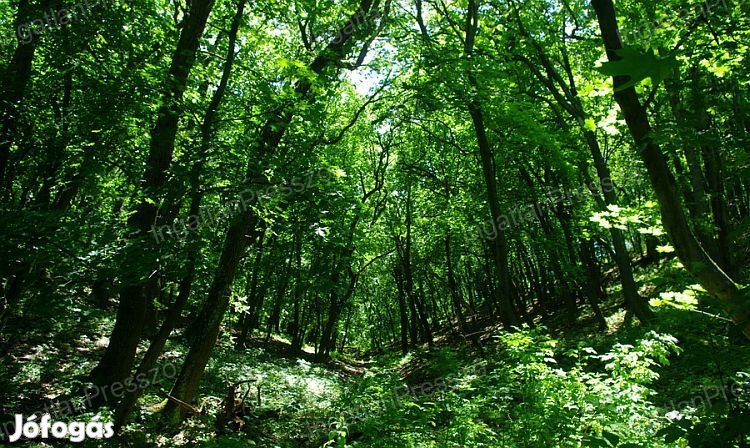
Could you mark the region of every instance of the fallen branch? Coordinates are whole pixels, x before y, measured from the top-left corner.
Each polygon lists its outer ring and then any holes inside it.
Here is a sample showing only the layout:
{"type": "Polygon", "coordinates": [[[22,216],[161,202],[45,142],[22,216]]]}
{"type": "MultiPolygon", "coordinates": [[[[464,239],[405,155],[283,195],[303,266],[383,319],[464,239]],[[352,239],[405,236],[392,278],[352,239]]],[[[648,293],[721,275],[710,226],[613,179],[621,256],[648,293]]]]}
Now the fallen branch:
{"type": "Polygon", "coordinates": [[[165,392],[167,399],[172,401],[178,405],[186,409],[192,413],[196,415],[202,413],[198,409],[191,405],[165,392]]]}

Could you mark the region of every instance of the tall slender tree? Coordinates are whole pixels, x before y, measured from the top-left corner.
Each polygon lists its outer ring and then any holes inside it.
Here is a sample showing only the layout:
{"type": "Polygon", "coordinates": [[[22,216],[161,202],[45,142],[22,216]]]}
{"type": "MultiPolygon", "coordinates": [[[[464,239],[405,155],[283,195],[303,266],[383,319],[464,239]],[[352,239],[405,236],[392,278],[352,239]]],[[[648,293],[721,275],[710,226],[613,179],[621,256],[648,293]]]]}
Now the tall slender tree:
{"type": "MultiPolygon", "coordinates": [[[[615,91],[614,96],[626,120],[628,128],[646,168],[660,207],[662,222],[674,246],[678,256],[687,270],[695,276],[706,291],[720,301],[733,321],[738,325],[746,336],[750,339],[750,311],[746,292],[741,291],[737,284],[728,276],[706,252],[700,244],[692,231],[683,208],[676,180],[658,143],[654,138],[654,133],[646,110],[628,76],[619,75],[613,78],[615,91]]],[[[620,52],[623,48],[613,0],[592,0],[591,3],[596,13],[602,38],[609,61],[615,62],[622,59],[620,52]]]]}
{"type": "Polygon", "coordinates": [[[138,345],[143,334],[148,305],[158,291],[159,270],[154,238],[150,231],[164,223],[165,218],[159,211],[160,202],[165,196],[168,170],[171,164],[182,108],[182,101],[195,60],[200,41],[213,5],[213,0],[197,0],[191,2],[176,46],[173,52],[155,124],[150,133],[150,145],[145,172],[140,186],[143,197],[129,221],[132,228],[127,255],[122,269],[124,273],[116,321],[105,353],[91,375],[94,383],[101,386],[122,381],[131,373],[138,345]]]}

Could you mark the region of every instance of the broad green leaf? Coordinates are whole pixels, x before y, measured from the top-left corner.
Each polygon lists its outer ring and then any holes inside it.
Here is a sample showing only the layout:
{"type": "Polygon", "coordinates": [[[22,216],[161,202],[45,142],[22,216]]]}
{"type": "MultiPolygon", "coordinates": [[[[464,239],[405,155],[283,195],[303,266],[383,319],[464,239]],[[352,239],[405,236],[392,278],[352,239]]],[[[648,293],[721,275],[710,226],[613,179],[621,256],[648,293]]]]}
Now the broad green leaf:
{"type": "Polygon", "coordinates": [[[679,67],[679,63],[674,55],[662,58],[654,54],[653,51],[644,51],[635,47],[624,47],[616,52],[622,59],[615,61],[604,62],[601,67],[595,69],[605,75],[614,77],[619,76],[626,76],[630,78],[627,82],[617,87],[615,91],[620,91],[636,85],[645,79],[650,78],[654,86],[673,76],[675,70],[679,67]]]}

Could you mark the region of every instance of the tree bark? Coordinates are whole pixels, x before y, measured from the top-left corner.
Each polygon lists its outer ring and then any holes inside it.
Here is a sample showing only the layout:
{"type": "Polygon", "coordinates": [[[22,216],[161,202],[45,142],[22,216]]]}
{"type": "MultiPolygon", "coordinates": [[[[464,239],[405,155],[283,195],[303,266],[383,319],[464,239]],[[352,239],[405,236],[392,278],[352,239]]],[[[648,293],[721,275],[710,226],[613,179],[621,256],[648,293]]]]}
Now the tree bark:
{"type": "MultiPolygon", "coordinates": [[[[659,146],[654,140],[651,126],[645,109],[641,103],[634,87],[620,88],[628,81],[628,77],[614,77],[615,98],[625,118],[632,137],[644,163],[658,200],[663,224],[673,244],[680,260],[687,270],[696,277],[709,294],[719,300],[731,318],[750,340],[750,312],[747,306],[747,297],[738,287],[705,252],[698,242],[691,230],[680,200],[678,185],[659,146]]],[[[617,51],[623,48],[612,0],[591,0],[597,17],[609,61],[616,61],[620,59],[617,51]]]]}
{"type": "Polygon", "coordinates": [[[600,267],[596,260],[593,249],[593,240],[590,239],[586,240],[581,239],[579,246],[582,260],[584,264],[586,276],[586,296],[599,326],[599,329],[603,331],[607,329],[607,323],[601,309],[600,304],[604,299],[602,294],[603,288],[602,289],[601,271],[600,267]]]}
{"type": "Polygon", "coordinates": [[[302,261],[303,239],[299,227],[295,233],[295,273],[296,273],[293,292],[293,301],[294,299],[292,322],[291,320],[289,331],[292,337],[291,346],[293,352],[300,352],[302,348],[303,331],[302,326],[301,306],[305,296],[305,286],[302,268],[302,261]]]}
{"type": "Polygon", "coordinates": [[[711,256],[722,269],[731,277],[734,273],[730,249],[730,234],[731,230],[728,209],[726,203],[726,196],[720,148],[718,138],[712,130],[711,119],[706,107],[700,81],[699,75],[696,70],[692,88],[694,115],[694,127],[700,143],[699,145],[703,162],[703,172],[705,176],[713,224],[716,230],[715,244],[706,248],[711,256]]]}
{"type": "MultiPolygon", "coordinates": [[[[630,258],[622,231],[612,226],[609,230],[612,239],[614,250],[614,260],[617,265],[626,306],[640,321],[645,323],[653,320],[655,316],[645,299],[639,294],[637,285],[635,281],[630,258]]],[[[610,171],[602,155],[598,140],[592,131],[584,130],[584,136],[592,155],[600,186],[606,205],[617,205],[618,201],[610,171]]]]}
{"type": "Polygon", "coordinates": [[[14,25],[14,30],[20,30],[25,28],[28,32],[28,41],[17,39],[17,43],[10,62],[5,71],[3,78],[3,85],[0,98],[0,189],[9,190],[9,186],[13,179],[7,179],[8,168],[10,160],[10,150],[16,139],[19,116],[19,111],[18,107],[23,100],[31,77],[34,55],[40,36],[28,27],[29,20],[36,19],[35,14],[46,13],[51,4],[51,0],[42,0],[36,8],[29,0],[20,0],[14,25]]]}
{"type": "Polygon", "coordinates": [[[271,333],[280,333],[281,324],[281,316],[282,310],[285,304],[286,291],[289,283],[289,271],[291,263],[291,259],[287,258],[287,260],[279,274],[279,278],[276,285],[276,295],[274,303],[266,325],[266,341],[270,340],[271,333]]]}
{"type": "MultiPolygon", "coordinates": [[[[553,63],[539,43],[529,34],[525,28],[518,12],[514,5],[515,17],[520,28],[521,33],[529,39],[537,54],[544,69],[546,76],[525,57],[518,58],[529,66],[537,78],[541,81],[563,109],[569,113],[578,123],[583,131],[584,139],[591,152],[601,191],[604,197],[603,201],[593,190],[595,200],[602,210],[609,205],[617,205],[618,201],[610,171],[602,154],[596,133],[583,127],[587,116],[578,94],[566,47],[561,46],[561,55],[567,81],[557,72],[553,63]]],[[[610,230],[614,248],[613,257],[618,267],[626,306],[643,322],[647,322],[653,319],[654,315],[644,298],[640,296],[633,274],[630,258],[622,231],[613,227],[610,230]]]]}
{"type": "Polygon", "coordinates": [[[91,375],[93,382],[100,386],[121,382],[130,374],[134,361],[138,344],[143,334],[147,306],[155,291],[158,268],[152,236],[148,235],[153,225],[158,224],[158,202],[166,182],[166,174],[171,162],[180,115],[182,98],[187,85],[189,75],[194,65],[197,48],[213,4],[213,0],[193,0],[187,19],[172,57],[165,90],[162,96],[162,104],[158,110],[156,123],[151,132],[151,142],[147,166],[141,188],[146,197],[139,205],[129,223],[135,231],[129,236],[131,246],[123,267],[124,275],[116,321],[106,351],[91,375]],[[133,277],[131,273],[143,273],[133,277]]]}
{"type": "Polygon", "coordinates": [[[407,354],[409,349],[409,322],[405,296],[403,288],[402,275],[402,268],[400,263],[396,262],[396,266],[394,268],[394,277],[396,284],[399,309],[400,323],[400,336],[402,354],[407,354]]]}
{"type": "MultiPolygon", "coordinates": [[[[500,212],[497,192],[496,175],[492,148],[488,139],[484,122],[484,115],[479,96],[479,88],[478,81],[471,68],[466,73],[470,89],[470,99],[466,106],[472,121],[478,146],[490,213],[493,229],[493,237],[489,242],[500,286],[497,290],[498,295],[497,300],[501,318],[506,329],[519,323],[514,307],[513,289],[508,269],[508,250],[505,232],[501,225],[503,218],[500,212]]],[[[466,21],[466,32],[464,46],[464,54],[470,61],[473,56],[475,38],[478,26],[478,7],[475,0],[469,0],[466,21]]]]}

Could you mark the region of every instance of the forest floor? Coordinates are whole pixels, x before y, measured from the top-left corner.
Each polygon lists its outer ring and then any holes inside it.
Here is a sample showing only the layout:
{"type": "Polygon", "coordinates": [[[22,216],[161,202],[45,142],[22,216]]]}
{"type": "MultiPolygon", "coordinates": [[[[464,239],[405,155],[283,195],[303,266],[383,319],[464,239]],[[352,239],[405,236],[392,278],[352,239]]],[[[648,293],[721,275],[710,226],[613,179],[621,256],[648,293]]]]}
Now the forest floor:
{"type": "MultiPolygon", "coordinates": [[[[525,424],[534,426],[534,389],[528,389],[530,379],[547,387],[544,400],[553,399],[572,383],[560,382],[560,373],[576,372],[587,381],[579,360],[583,353],[606,353],[618,347],[640,347],[639,342],[656,333],[675,336],[681,354],[670,354],[669,363],[656,361],[646,366],[658,374],[648,381],[648,411],[661,418],[674,411],[690,415],[726,415],[750,397],[732,397],[727,386],[746,381],[739,372],[749,372],[750,347],[723,322],[702,312],[660,307],[656,324],[645,327],[635,322],[625,323],[617,288],[611,288],[604,309],[610,329],[602,333],[584,310],[574,331],[562,323],[531,335],[525,343],[545,361],[533,360],[534,376],[517,379],[517,365],[527,362],[511,354],[518,339],[498,339],[498,325],[486,324],[474,342],[458,337],[449,329],[438,335],[432,347],[422,346],[403,356],[399,353],[337,355],[327,362],[317,362],[313,352],[292,353],[287,340],[257,337],[242,351],[235,350],[231,333],[225,331],[203,378],[196,414],[173,431],[162,426],[157,417],[186,348],[180,336],[174,337],[153,372],[153,383],[144,393],[140,410],[118,437],[101,446],[303,447],[346,446],[396,447],[501,446],[575,446],[544,441],[529,427],[529,436],[524,440],[525,424]],[[238,410],[229,422],[217,431],[216,418],[222,408],[227,384],[237,384],[238,410]],[[498,418],[513,422],[501,438],[489,428],[499,427],[498,418]],[[501,408],[504,416],[490,415],[501,408]]],[[[112,323],[109,311],[96,309],[73,296],[51,295],[49,301],[38,296],[39,303],[6,330],[14,338],[3,346],[3,362],[0,371],[0,411],[5,421],[20,412],[27,414],[43,411],[50,403],[68,403],[75,409],[82,400],[75,397],[103,350],[112,323]]],[[[651,297],[688,287],[681,275],[667,263],[642,270],[640,281],[651,297]]],[[[662,443],[661,436],[652,435],[651,442],[626,446],[686,446],[662,443]]],[[[555,403],[544,402],[546,414],[565,410],[549,408],[555,403]]],[[[611,370],[593,362],[591,372],[611,370]]],[[[106,420],[110,411],[98,411],[106,420]]],[[[84,442],[84,446],[100,446],[94,442],[84,442]]],[[[599,446],[589,440],[582,446],[599,446]]],[[[618,412],[633,413],[627,406],[618,412]]]]}

